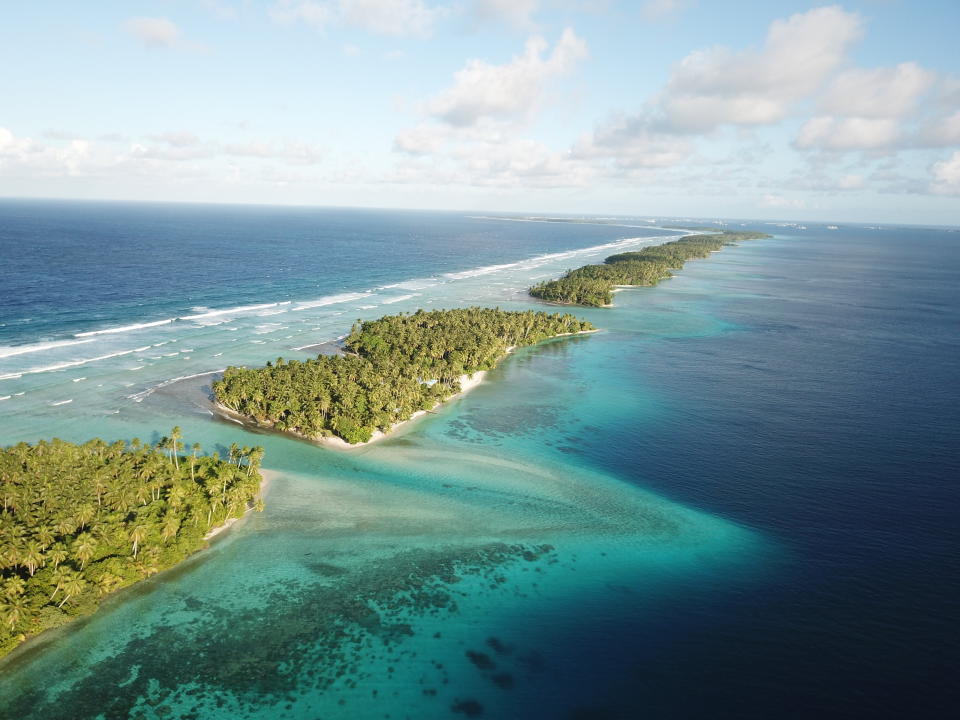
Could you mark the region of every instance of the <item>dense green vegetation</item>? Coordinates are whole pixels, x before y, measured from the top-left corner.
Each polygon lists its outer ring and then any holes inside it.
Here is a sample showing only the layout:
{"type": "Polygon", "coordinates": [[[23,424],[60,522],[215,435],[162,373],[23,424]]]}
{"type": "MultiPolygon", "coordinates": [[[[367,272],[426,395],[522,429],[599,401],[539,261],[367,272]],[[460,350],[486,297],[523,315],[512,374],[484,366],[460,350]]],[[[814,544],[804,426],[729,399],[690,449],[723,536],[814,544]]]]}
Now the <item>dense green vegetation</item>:
{"type": "Polygon", "coordinates": [[[651,286],[672,275],[671,271],[682,267],[686,260],[707,257],[709,253],[742,240],[770,237],[762,233],[725,231],[721,233],[691,235],[657,246],[648,247],[638,251],[622,253],[607,257],[603,264],[588,265],[569,271],[561,278],[540,283],[530,288],[529,293],[535,297],[552,302],[592,306],[609,306],[612,302],[614,288],[619,285],[642,286],[651,286]]]}
{"type": "Polygon", "coordinates": [[[34,445],[22,443],[0,451],[0,656],[11,650],[26,637],[70,621],[73,617],[93,612],[106,594],[170,567],[203,546],[206,532],[230,518],[239,517],[251,506],[261,509],[259,465],[263,449],[232,446],[228,460],[200,455],[201,447],[195,444],[185,456],[179,428],[155,447],[138,441],[109,443],[97,439],[78,445],[56,439],[34,445]]]}
{"type": "Polygon", "coordinates": [[[593,326],[568,314],[549,314],[541,312],[509,312],[496,309],[475,307],[394,315],[355,325],[345,343],[346,355],[335,356],[323,355],[304,362],[280,359],[260,369],[228,367],[222,379],[212,383],[217,402],[264,425],[310,437],[336,435],[350,443],[368,442],[375,430],[387,431],[394,423],[406,420],[416,411],[427,410],[461,390],[459,376],[493,368],[510,347],[530,345],[558,335],[592,330],[593,326]]]}

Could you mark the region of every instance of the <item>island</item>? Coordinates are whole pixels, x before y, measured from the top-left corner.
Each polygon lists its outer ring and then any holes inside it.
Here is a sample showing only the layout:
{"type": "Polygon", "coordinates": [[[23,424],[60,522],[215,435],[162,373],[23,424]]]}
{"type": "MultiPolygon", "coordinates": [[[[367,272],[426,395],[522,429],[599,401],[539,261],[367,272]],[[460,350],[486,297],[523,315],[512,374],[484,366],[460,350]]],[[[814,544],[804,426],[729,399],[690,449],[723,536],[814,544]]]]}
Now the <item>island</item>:
{"type": "Polygon", "coordinates": [[[30,637],[94,612],[107,594],[169,568],[206,545],[206,540],[250,509],[262,510],[260,463],[264,449],[232,446],[226,459],[203,455],[199,444],[194,444],[185,456],[180,428],[176,428],[156,445],[144,444],[138,439],[108,443],[98,438],[79,445],[57,439],[32,444],[20,443],[0,451],[0,657],[30,637]]]}
{"type": "Polygon", "coordinates": [[[663,244],[644,248],[638,251],[620,253],[607,257],[602,264],[591,264],[569,271],[559,279],[542,282],[529,289],[529,294],[537,298],[555,303],[609,308],[612,304],[614,291],[619,287],[654,286],[661,280],[672,276],[672,270],[681,269],[687,260],[706,257],[711,253],[740,241],[771,237],[763,233],[724,231],[720,233],[690,235],[663,244]]]}
{"type": "Polygon", "coordinates": [[[398,314],[355,324],[345,342],[343,355],[323,355],[304,361],[278,359],[261,368],[228,367],[212,387],[219,410],[250,422],[312,440],[332,440],[342,445],[355,446],[376,439],[417,414],[430,411],[440,403],[463,391],[476,374],[492,369],[512,348],[531,345],[555,337],[595,331],[592,324],[567,314],[471,307],[467,308],[398,314]]]}

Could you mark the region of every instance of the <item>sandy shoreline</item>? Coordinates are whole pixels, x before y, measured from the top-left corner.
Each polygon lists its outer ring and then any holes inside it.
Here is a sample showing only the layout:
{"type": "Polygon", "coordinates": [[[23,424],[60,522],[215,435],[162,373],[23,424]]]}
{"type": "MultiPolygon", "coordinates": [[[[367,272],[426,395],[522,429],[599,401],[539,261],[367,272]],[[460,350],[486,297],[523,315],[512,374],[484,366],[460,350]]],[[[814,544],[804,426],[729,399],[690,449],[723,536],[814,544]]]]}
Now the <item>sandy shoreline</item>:
{"type": "MultiPolygon", "coordinates": [[[[470,392],[482,383],[489,371],[481,370],[471,374],[459,375],[460,391],[433,406],[430,410],[418,410],[405,420],[394,423],[387,431],[375,430],[370,440],[352,444],[337,436],[310,436],[294,431],[277,431],[277,432],[303,439],[328,448],[341,451],[351,451],[371,445],[391,435],[401,427],[405,427],[419,418],[434,412],[439,407],[470,392]]],[[[218,414],[234,422],[261,428],[273,429],[272,424],[261,423],[221,404],[218,400],[214,399],[213,406],[218,414]]],[[[572,333],[562,333],[546,339],[599,332],[599,328],[572,333]]],[[[497,362],[513,352],[514,346],[507,348],[506,352],[497,362]]]]}
{"type": "MultiPolygon", "coordinates": [[[[486,375],[488,371],[477,371],[472,376],[467,374],[461,375],[459,379],[461,390],[457,393],[438,403],[429,410],[419,410],[415,412],[407,419],[393,423],[388,431],[375,430],[368,441],[352,444],[337,436],[310,436],[297,432],[288,430],[276,432],[297,437],[335,450],[346,451],[358,449],[375,443],[394,433],[399,427],[406,426],[419,418],[434,412],[439,407],[452,400],[461,397],[479,385],[486,375]]],[[[214,399],[213,404],[217,412],[238,423],[262,428],[273,429],[272,424],[265,424],[256,421],[223,405],[218,401],[214,399]]]]}

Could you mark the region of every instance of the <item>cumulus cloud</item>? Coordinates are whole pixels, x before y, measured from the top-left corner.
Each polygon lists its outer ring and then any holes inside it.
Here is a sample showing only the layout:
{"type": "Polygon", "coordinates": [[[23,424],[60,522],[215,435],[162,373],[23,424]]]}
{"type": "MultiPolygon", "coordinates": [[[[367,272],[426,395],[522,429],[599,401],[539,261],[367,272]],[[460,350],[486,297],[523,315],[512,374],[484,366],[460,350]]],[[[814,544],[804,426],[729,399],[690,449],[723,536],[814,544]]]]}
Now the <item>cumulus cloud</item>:
{"type": "Polygon", "coordinates": [[[390,36],[426,36],[430,34],[435,23],[451,11],[445,6],[429,6],[422,0],[279,0],[271,7],[270,14],[275,21],[286,23],[300,22],[322,31],[333,25],[346,25],[360,28],[371,33],[390,36]]]}
{"type": "Polygon", "coordinates": [[[859,117],[841,118],[826,116],[816,116],[804,123],[795,142],[795,146],[800,149],[816,148],[834,151],[867,150],[878,150],[890,147],[900,141],[902,134],[898,120],[894,118],[877,118],[859,117]]]}
{"type": "Polygon", "coordinates": [[[818,101],[819,114],[803,124],[794,143],[795,148],[806,150],[823,150],[835,152],[881,150],[891,150],[917,144],[946,144],[952,134],[949,119],[942,119],[941,124],[931,123],[918,137],[914,137],[913,123],[922,108],[921,102],[938,82],[938,75],[912,62],[906,62],[893,67],[847,69],[834,78],[818,101]]]}
{"type": "Polygon", "coordinates": [[[831,73],[841,65],[854,42],[861,36],[861,20],[857,14],[847,12],[836,6],[818,8],[771,23],[763,49],[736,52],[722,46],[690,54],[678,65],[657,103],[657,111],[668,128],[675,131],[704,132],[725,124],[749,126],[774,124],[786,117],[796,103],[820,88],[831,73]]]}
{"type": "Polygon", "coordinates": [[[546,91],[560,78],[570,73],[587,54],[586,44],[570,29],[566,29],[552,48],[544,38],[535,35],[528,40],[522,53],[503,64],[494,64],[478,59],[471,60],[455,74],[453,84],[419,106],[423,116],[420,123],[397,134],[393,149],[400,153],[396,177],[408,182],[506,187],[526,185],[540,187],[580,186],[592,172],[587,163],[565,151],[559,152],[538,141],[518,136],[545,103],[546,91]]]}
{"type": "Polygon", "coordinates": [[[90,143],[84,140],[73,139],[63,145],[54,147],[41,144],[30,138],[17,136],[7,128],[0,127],[0,170],[43,176],[76,175],[81,166],[90,153],[90,143]]]}
{"type": "Polygon", "coordinates": [[[933,86],[936,77],[934,73],[923,68],[914,62],[906,62],[890,68],[852,69],[842,72],[835,77],[818,104],[826,114],[872,118],[902,117],[914,111],[921,97],[933,86]]]}
{"type": "Polygon", "coordinates": [[[27,137],[18,137],[8,129],[0,127],[0,176],[23,178],[78,177],[92,178],[113,177],[157,177],[176,181],[213,172],[226,161],[241,162],[244,157],[256,161],[256,168],[268,167],[274,160],[284,167],[317,165],[325,158],[325,149],[312,144],[294,141],[253,140],[234,144],[206,141],[188,132],[171,132],[145,137],[133,142],[127,141],[121,136],[102,136],[99,142],[74,139],[57,143],[41,143],[27,137]]]}
{"type": "Polygon", "coordinates": [[[180,40],[180,31],[174,23],[165,18],[143,17],[137,17],[129,20],[125,23],[126,30],[143,44],[146,48],[153,49],[167,48],[175,46],[180,40]]]}
{"type": "Polygon", "coordinates": [[[694,154],[694,144],[688,137],[659,132],[650,128],[642,118],[618,115],[609,119],[593,132],[580,138],[571,150],[574,157],[588,159],[611,158],[616,165],[622,168],[663,168],[678,165],[689,159],[694,154]]]}
{"type": "Polygon", "coordinates": [[[571,71],[587,54],[587,44],[568,28],[562,34],[552,52],[547,55],[548,43],[544,38],[536,36],[529,39],[523,54],[515,57],[505,65],[494,65],[478,59],[470,60],[464,68],[456,73],[454,85],[429,101],[425,107],[428,114],[453,126],[466,127],[474,125],[484,118],[504,118],[524,116],[534,110],[539,105],[548,82],[571,71]]]}
{"type": "Polygon", "coordinates": [[[932,180],[929,189],[931,193],[942,195],[960,196],[960,151],[955,151],[950,157],[942,161],[934,163],[931,167],[932,180]]]}
{"type": "MultiPolygon", "coordinates": [[[[605,157],[616,167],[665,168],[690,162],[695,156],[695,137],[709,134],[724,126],[737,127],[743,134],[755,127],[779,123],[825,86],[831,76],[842,67],[851,48],[861,35],[861,18],[857,15],[830,5],[774,21],[769,27],[763,46],[758,49],[735,50],[719,46],[689,53],[673,70],[663,89],[648,100],[640,111],[632,114],[618,114],[599,124],[592,133],[580,138],[573,148],[573,155],[598,159],[605,157]]],[[[807,131],[811,137],[816,126],[807,131]]]]}

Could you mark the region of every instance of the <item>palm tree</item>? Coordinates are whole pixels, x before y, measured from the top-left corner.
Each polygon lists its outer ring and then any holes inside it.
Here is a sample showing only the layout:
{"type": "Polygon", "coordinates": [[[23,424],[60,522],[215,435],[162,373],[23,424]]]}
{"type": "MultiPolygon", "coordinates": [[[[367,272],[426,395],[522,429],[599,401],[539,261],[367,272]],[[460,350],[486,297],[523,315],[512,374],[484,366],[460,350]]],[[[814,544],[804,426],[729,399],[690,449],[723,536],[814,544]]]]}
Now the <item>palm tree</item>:
{"type": "Polygon", "coordinates": [[[3,596],[9,599],[9,598],[18,597],[24,593],[26,587],[26,583],[21,577],[14,575],[6,580],[3,586],[3,596]]]}
{"type": "Polygon", "coordinates": [[[25,547],[21,553],[20,564],[27,568],[31,576],[33,576],[37,568],[44,563],[44,558],[42,549],[39,543],[35,541],[31,541],[25,547]]]}
{"type": "Polygon", "coordinates": [[[102,596],[110,593],[122,582],[122,578],[114,574],[106,572],[99,576],[97,580],[98,590],[98,594],[102,596]]]}
{"type": "Polygon", "coordinates": [[[181,427],[176,426],[171,429],[170,445],[172,454],[176,468],[179,470],[179,450],[181,445],[180,440],[182,437],[181,427]]]}
{"type": "Polygon", "coordinates": [[[47,525],[43,525],[36,531],[36,537],[42,548],[45,549],[51,545],[52,545],[56,537],[53,529],[47,525]]]}
{"type": "Polygon", "coordinates": [[[133,527],[130,533],[130,537],[132,544],[133,557],[136,558],[137,556],[139,546],[145,538],[149,531],[149,527],[143,523],[139,523],[133,527]]]}
{"type": "Polygon", "coordinates": [[[82,530],[96,515],[96,509],[89,505],[83,505],[74,513],[74,521],[77,528],[82,530]]]}
{"type": "Polygon", "coordinates": [[[53,601],[57,593],[62,589],[64,585],[70,578],[73,573],[72,571],[65,567],[56,567],[51,577],[51,581],[54,585],[54,589],[48,601],[53,601]]]}
{"type": "Polygon", "coordinates": [[[47,556],[52,564],[56,568],[67,559],[69,555],[64,547],[59,544],[52,549],[51,549],[47,556]]]}
{"type": "Polygon", "coordinates": [[[175,536],[180,526],[180,520],[172,513],[168,513],[165,517],[161,534],[162,539],[165,541],[175,536]]]}
{"type": "Polygon", "coordinates": [[[72,547],[75,557],[81,561],[80,569],[83,570],[85,563],[91,559],[96,554],[96,546],[90,533],[83,533],[77,537],[72,547]]]}
{"type": "Polygon", "coordinates": [[[22,596],[18,596],[7,599],[0,608],[2,610],[4,623],[12,630],[26,619],[28,612],[28,604],[26,598],[22,596]]]}
{"type": "Polygon", "coordinates": [[[72,573],[63,585],[64,597],[57,607],[62,607],[70,598],[82,594],[86,587],[87,583],[78,573],[72,573]]]}

